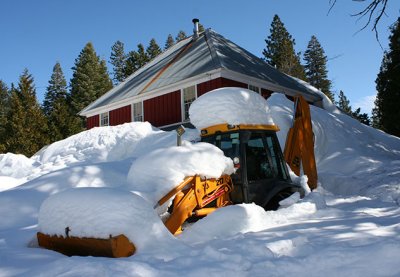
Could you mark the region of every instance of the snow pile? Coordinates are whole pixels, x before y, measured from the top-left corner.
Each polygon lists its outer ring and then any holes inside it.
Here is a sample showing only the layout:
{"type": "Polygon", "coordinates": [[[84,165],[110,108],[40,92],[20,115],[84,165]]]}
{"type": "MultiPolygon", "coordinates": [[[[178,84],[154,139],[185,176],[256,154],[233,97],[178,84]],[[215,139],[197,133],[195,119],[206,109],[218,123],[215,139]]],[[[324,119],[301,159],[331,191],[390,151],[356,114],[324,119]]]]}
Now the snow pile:
{"type": "Polygon", "coordinates": [[[254,204],[240,204],[221,208],[189,227],[181,236],[182,240],[188,242],[204,242],[214,239],[218,239],[243,233],[254,232],[258,232],[280,226],[290,223],[294,219],[299,220],[312,217],[319,209],[326,208],[326,203],[321,199],[321,195],[317,192],[312,192],[303,199],[303,201],[294,204],[289,207],[283,208],[276,211],[266,211],[261,207],[254,204]]]}
{"type": "Polygon", "coordinates": [[[322,100],[322,105],[325,110],[331,113],[337,114],[341,113],[339,109],[337,108],[335,104],[333,104],[331,100],[321,91],[305,81],[289,75],[288,76],[307,88],[309,90],[321,96],[322,100]]]}
{"type": "Polygon", "coordinates": [[[43,164],[48,163],[55,165],[62,164],[69,165],[73,163],[89,161],[92,162],[104,162],[124,159],[132,156],[139,142],[146,137],[153,134],[163,132],[153,127],[147,122],[143,123],[133,122],[113,127],[99,127],[79,133],[68,138],[54,143],[33,156],[32,158],[43,164]]]}
{"type": "MultiPolygon", "coordinates": [[[[315,137],[315,153],[320,185],[331,192],[343,195],[352,195],[357,194],[366,195],[384,200],[400,202],[400,150],[400,139],[363,124],[341,112],[331,113],[314,106],[310,106],[313,129],[315,137]]],[[[280,127],[281,131],[277,133],[281,146],[285,143],[287,132],[291,125],[293,112],[293,103],[281,94],[274,94],[267,100],[275,123],[280,127]]]]}
{"type": "Polygon", "coordinates": [[[0,154],[0,176],[6,176],[16,178],[22,178],[26,176],[26,173],[31,171],[34,167],[34,160],[30,159],[23,155],[19,154],[8,153],[6,154],[0,154]]]}
{"type": "Polygon", "coordinates": [[[229,158],[224,156],[223,151],[213,145],[206,143],[200,143],[192,144],[186,141],[182,146],[178,146],[160,149],[154,151],[135,160],[132,165],[128,175],[128,188],[143,196],[147,200],[154,205],[165,195],[184,180],[188,176],[198,175],[209,178],[217,178],[224,174],[231,175],[234,171],[233,161],[229,158]]]}
{"type": "Polygon", "coordinates": [[[45,200],[41,206],[38,219],[38,228],[40,232],[51,235],[58,235],[65,236],[65,230],[67,226],[70,230],[69,235],[72,236],[92,238],[109,238],[109,236],[116,236],[123,234],[135,245],[138,251],[144,251],[156,248],[163,244],[163,247],[169,247],[168,243],[173,244],[175,239],[168,231],[160,220],[154,210],[144,199],[137,195],[121,190],[106,188],[79,188],[68,190],[54,195],[45,200]]]}
{"type": "Polygon", "coordinates": [[[244,124],[256,125],[258,124],[273,125],[274,123],[271,117],[268,106],[264,98],[258,94],[247,89],[234,87],[227,87],[214,90],[203,95],[194,101],[190,107],[189,112],[191,122],[197,129],[201,129],[215,125],[228,123],[233,125],[244,124]]]}

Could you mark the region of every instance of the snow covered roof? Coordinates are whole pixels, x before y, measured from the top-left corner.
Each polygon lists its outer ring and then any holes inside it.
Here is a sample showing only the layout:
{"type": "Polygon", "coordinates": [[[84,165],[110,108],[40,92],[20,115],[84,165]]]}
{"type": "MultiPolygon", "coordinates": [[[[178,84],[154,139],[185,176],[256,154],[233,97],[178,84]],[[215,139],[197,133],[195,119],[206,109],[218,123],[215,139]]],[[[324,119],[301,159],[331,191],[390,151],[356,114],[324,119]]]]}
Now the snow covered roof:
{"type": "Polygon", "coordinates": [[[320,96],[269,65],[264,61],[212,30],[207,28],[195,41],[191,36],[179,42],[161,54],[130,76],[123,82],[89,105],[79,113],[85,116],[95,109],[108,105],[119,103],[124,100],[133,98],[145,94],[149,94],[157,90],[180,82],[193,77],[200,76],[204,76],[211,71],[220,70],[230,73],[236,73],[245,75],[267,83],[268,85],[267,89],[284,92],[290,95],[301,93],[308,101],[315,102],[322,100],[320,96]]]}

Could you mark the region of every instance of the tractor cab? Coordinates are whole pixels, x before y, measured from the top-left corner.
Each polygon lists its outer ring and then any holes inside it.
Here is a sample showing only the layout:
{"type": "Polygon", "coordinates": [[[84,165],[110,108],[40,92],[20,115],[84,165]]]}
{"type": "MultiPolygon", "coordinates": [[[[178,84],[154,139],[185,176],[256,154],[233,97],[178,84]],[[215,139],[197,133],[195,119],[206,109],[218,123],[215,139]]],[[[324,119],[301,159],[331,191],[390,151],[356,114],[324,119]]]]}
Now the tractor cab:
{"type": "Polygon", "coordinates": [[[231,177],[234,185],[234,189],[230,196],[233,203],[254,203],[263,207],[267,210],[277,209],[281,200],[298,191],[302,197],[305,191],[299,186],[293,183],[290,178],[276,134],[279,129],[276,125],[236,125],[220,124],[222,125],[213,126],[202,130],[201,137],[201,141],[210,143],[221,149],[225,155],[233,160],[236,171],[231,177]]]}

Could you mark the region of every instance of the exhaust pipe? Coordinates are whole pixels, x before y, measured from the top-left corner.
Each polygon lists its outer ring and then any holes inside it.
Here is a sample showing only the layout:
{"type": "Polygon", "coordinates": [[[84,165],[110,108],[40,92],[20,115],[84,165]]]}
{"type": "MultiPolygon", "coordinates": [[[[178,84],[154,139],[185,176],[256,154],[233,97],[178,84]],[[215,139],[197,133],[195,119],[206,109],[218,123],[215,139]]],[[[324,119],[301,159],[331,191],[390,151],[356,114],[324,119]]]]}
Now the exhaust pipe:
{"type": "Polygon", "coordinates": [[[193,34],[193,39],[196,40],[199,36],[199,19],[195,18],[192,21],[194,25],[193,34]]]}

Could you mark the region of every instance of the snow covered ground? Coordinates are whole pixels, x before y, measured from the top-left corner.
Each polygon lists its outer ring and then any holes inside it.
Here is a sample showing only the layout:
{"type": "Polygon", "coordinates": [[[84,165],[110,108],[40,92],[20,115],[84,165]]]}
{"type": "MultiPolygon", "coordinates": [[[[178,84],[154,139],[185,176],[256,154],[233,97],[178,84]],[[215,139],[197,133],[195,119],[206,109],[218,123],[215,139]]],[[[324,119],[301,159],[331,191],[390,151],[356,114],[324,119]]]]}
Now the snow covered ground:
{"type": "MultiPolygon", "coordinates": [[[[165,168],[154,166],[149,168],[149,157],[156,157],[160,163],[173,159],[174,148],[176,141],[175,132],[160,131],[147,123],[131,123],[113,127],[94,128],[48,146],[29,159],[21,155],[7,154],[0,155],[0,276],[174,276],[178,275],[199,276],[339,276],[400,276],[400,140],[359,123],[355,120],[333,109],[329,112],[312,106],[311,111],[315,136],[317,165],[319,172],[319,188],[291,206],[268,212],[253,204],[244,204],[223,208],[190,226],[180,237],[174,237],[164,230],[149,209],[144,208],[146,201],[134,209],[141,209],[149,224],[153,222],[156,229],[143,231],[138,253],[129,258],[117,259],[86,257],[67,257],[58,253],[38,248],[35,235],[38,230],[38,217],[40,206],[50,196],[68,189],[79,187],[99,188],[99,197],[113,189],[110,197],[121,199],[121,207],[124,202],[122,194],[131,193],[134,176],[140,174],[139,168],[146,171],[147,177],[158,177],[165,168]]],[[[272,119],[282,129],[278,135],[282,146],[291,121],[292,103],[281,95],[275,94],[267,101],[272,119]]],[[[189,143],[198,137],[198,130],[188,130],[183,137],[188,148],[197,147],[189,143]]],[[[172,162],[171,167],[178,166],[172,162]]]]}

